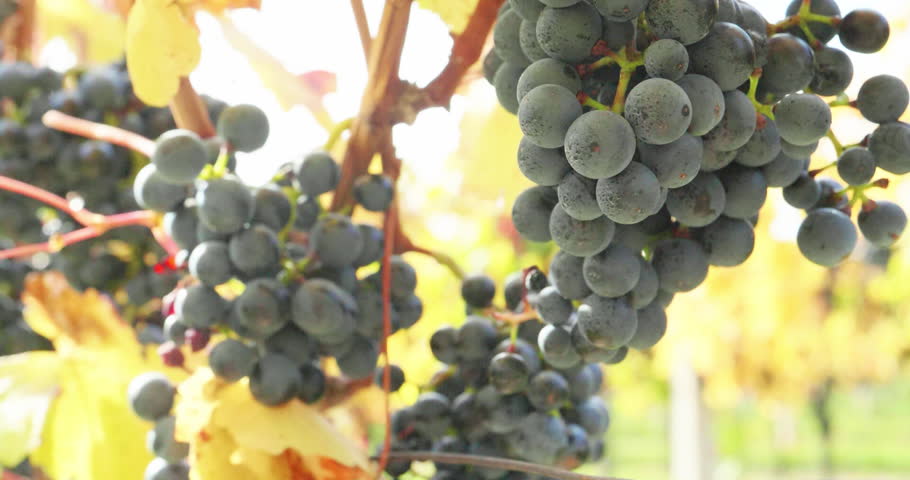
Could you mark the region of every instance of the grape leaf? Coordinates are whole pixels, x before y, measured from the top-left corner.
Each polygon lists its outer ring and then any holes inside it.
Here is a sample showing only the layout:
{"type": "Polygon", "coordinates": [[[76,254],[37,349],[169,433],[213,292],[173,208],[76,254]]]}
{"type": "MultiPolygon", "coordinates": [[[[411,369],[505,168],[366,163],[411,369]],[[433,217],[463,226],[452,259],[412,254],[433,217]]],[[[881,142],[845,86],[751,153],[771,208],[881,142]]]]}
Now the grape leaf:
{"type": "Polygon", "coordinates": [[[316,409],[295,400],[281,407],[273,408],[261,405],[252,398],[246,380],[229,384],[219,379],[207,368],[200,368],[179,387],[180,400],[175,409],[177,420],[176,438],[190,442],[195,479],[236,478],[291,479],[298,478],[355,480],[372,478],[371,468],[363,451],[344,436],[316,409]],[[241,475],[242,470],[252,474],[241,475]]]}
{"type": "Polygon", "coordinates": [[[452,33],[457,34],[462,32],[466,27],[469,19],[477,4],[478,0],[418,0],[419,6],[435,13],[446,23],[452,33]]]}
{"type": "Polygon", "coordinates": [[[261,0],[184,0],[180,0],[185,3],[191,3],[198,7],[208,11],[214,14],[220,14],[229,9],[246,8],[250,8],[259,9],[261,5],[261,0]]]}
{"type": "Polygon", "coordinates": [[[39,446],[48,408],[58,391],[58,383],[60,372],[60,359],[54,352],[36,351],[8,356],[0,357],[0,446],[0,465],[17,465],[33,450],[39,446]]]}
{"type": "Polygon", "coordinates": [[[190,20],[186,18],[179,4],[168,0],[137,0],[129,14],[127,22],[126,53],[129,71],[137,96],[147,104],[155,106],[165,106],[178,91],[180,76],[187,76],[197,65],[200,59],[201,51],[198,39],[198,31],[190,20]]]}
{"type": "Polygon", "coordinates": [[[98,2],[87,0],[38,0],[36,20],[37,28],[45,38],[62,38],[73,51],[83,54],[89,62],[98,62],[105,63],[115,61],[122,57],[124,45],[123,41],[125,26],[123,19],[115,13],[99,8],[98,2]]]}
{"type": "Polygon", "coordinates": [[[72,289],[61,273],[29,274],[23,296],[25,319],[32,328],[51,339],[56,347],[54,352],[33,352],[25,354],[30,363],[7,382],[7,375],[0,372],[0,412],[23,416],[23,422],[6,422],[0,414],[0,425],[12,428],[12,433],[4,428],[1,440],[12,439],[14,443],[3,441],[1,451],[23,451],[29,453],[32,463],[40,467],[53,478],[88,480],[103,478],[139,478],[151,457],[145,446],[145,435],[152,425],[134,416],[127,405],[125,392],[129,381],[141,372],[152,370],[163,371],[176,382],[186,376],[181,370],[165,368],[154,351],[146,350],[138,343],[130,326],[121,320],[109,300],[95,291],[78,292],[72,289]],[[32,410],[24,411],[16,405],[30,392],[32,410]],[[111,444],[117,446],[115,455],[111,455],[111,444]],[[33,441],[35,435],[40,435],[40,442],[33,441]]]}

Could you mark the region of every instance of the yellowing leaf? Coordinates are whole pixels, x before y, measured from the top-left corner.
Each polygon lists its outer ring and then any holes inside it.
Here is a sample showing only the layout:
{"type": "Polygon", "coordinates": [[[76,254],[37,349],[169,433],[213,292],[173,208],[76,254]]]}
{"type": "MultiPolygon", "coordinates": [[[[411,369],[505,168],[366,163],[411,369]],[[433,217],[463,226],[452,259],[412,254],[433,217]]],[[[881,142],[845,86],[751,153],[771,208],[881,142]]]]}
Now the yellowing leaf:
{"type": "Polygon", "coordinates": [[[250,8],[259,9],[261,4],[261,0],[202,0],[198,1],[194,0],[180,0],[184,3],[191,3],[198,7],[215,14],[219,14],[229,9],[246,8],[250,8]]]}
{"type": "Polygon", "coordinates": [[[113,304],[95,290],[89,290],[83,293],[72,289],[60,273],[30,274],[26,280],[26,287],[23,299],[25,306],[24,316],[27,323],[37,332],[54,342],[56,348],[64,353],[75,345],[87,349],[95,349],[135,344],[133,330],[120,319],[113,304]]]}
{"type": "Polygon", "coordinates": [[[478,0],[418,0],[418,4],[423,8],[435,12],[448,25],[451,32],[456,34],[462,32],[465,28],[471,15],[477,4],[478,0]]]}
{"type": "MultiPolygon", "coordinates": [[[[81,293],[70,288],[61,273],[31,274],[27,279],[23,300],[26,306],[25,317],[29,324],[52,339],[58,350],[42,354],[51,357],[42,363],[35,363],[32,368],[40,368],[53,376],[43,380],[38,391],[52,390],[56,395],[47,412],[44,428],[40,430],[40,445],[28,444],[32,462],[40,467],[53,478],[76,480],[90,480],[112,478],[139,478],[151,457],[145,446],[145,436],[152,424],[141,420],[130,411],[126,401],[127,384],[138,374],[150,370],[164,371],[176,382],[186,376],[181,370],[165,368],[153,350],[146,351],[137,342],[130,326],[120,319],[111,303],[103,296],[92,290],[81,293]]],[[[0,412],[6,413],[10,405],[15,406],[0,394],[0,412]]]]}
{"type": "Polygon", "coordinates": [[[179,387],[181,399],[176,408],[178,438],[190,442],[194,465],[194,478],[199,480],[230,478],[295,479],[325,479],[356,480],[369,478],[371,467],[363,451],[344,436],[316,409],[296,400],[280,407],[272,408],[260,404],[252,398],[246,381],[228,384],[216,378],[208,368],[201,368],[179,387]],[[229,473],[238,467],[251,474],[239,477],[229,473]]]}
{"type": "Polygon", "coordinates": [[[167,0],[137,0],[130,12],[127,23],[127,34],[126,45],[128,68],[137,96],[147,104],[161,107],[168,103],[178,90],[180,77],[189,75],[199,62],[201,53],[197,29],[189,19],[185,17],[180,4],[167,0]]]}
{"type": "Polygon", "coordinates": [[[110,62],[119,59],[123,54],[125,25],[123,19],[118,15],[100,8],[97,2],[89,0],[38,0],[37,5],[38,12],[36,18],[38,28],[46,38],[62,37],[71,49],[93,62],[110,62]]]}
{"type": "Polygon", "coordinates": [[[51,402],[58,392],[58,383],[60,372],[60,358],[53,352],[36,351],[15,355],[0,357],[0,447],[0,465],[17,465],[40,444],[41,437],[47,412],[51,402]]]}
{"type": "Polygon", "coordinates": [[[145,436],[150,425],[133,414],[127,406],[125,398],[126,387],[131,379],[145,368],[135,360],[131,368],[123,363],[124,359],[115,354],[80,353],[77,357],[66,358],[60,372],[61,394],[51,408],[41,444],[31,459],[53,478],[64,478],[76,480],[87,480],[109,478],[141,478],[144,467],[152,458],[145,445],[145,436]]]}

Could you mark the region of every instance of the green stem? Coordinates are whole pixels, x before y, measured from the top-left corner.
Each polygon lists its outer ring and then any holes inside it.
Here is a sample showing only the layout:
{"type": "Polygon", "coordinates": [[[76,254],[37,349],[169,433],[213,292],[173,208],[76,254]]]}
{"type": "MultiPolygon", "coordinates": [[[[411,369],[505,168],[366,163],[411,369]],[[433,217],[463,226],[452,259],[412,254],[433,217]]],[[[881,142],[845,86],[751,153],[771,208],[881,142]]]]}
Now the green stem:
{"type": "Polygon", "coordinates": [[[753,104],[757,112],[766,116],[773,121],[775,118],[772,105],[766,105],[757,100],[757,92],[762,73],[760,69],[757,69],[750,77],[750,87],[747,96],[753,104]]]}
{"type": "Polygon", "coordinates": [[[851,101],[848,95],[841,93],[837,98],[829,103],[829,107],[851,106],[851,101]]]}
{"type": "Polygon", "coordinates": [[[838,159],[843,153],[845,149],[843,144],[837,137],[833,130],[829,129],[829,130],[826,136],[832,143],[835,149],[838,159]]]}
{"type": "Polygon", "coordinates": [[[220,178],[224,176],[227,172],[230,156],[227,145],[226,143],[222,148],[216,161],[212,169],[212,173],[215,178],[220,178]]]}
{"type": "Polygon", "coordinates": [[[612,65],[617,63],[617,59],[613,56],[606,56],[592,63],[588,67],[588,71],[594,71],[604,67],[612,65]]]}
{"type": "Polygon", "coordinates": [[[619,115],[623,115],[627,92],[634,69],[630,70],[624,67],[620,74],[619,81],[612,105],[612,111],[619,115]]]}
{"type": "Polygon", "coordinates": [[[585,95],[582,105],[593,108],[599,110],[610,110],[610,107],[599,102],[595,100],[589,96],[585,95]]]}
{"type": "Polygon", "coordinates": [[[353,118],[349,118],[334,125],[324,146],[323,149],[327,152],[331,151],[340,139],[343,133],[351,128],[354,120],[353,118]]]}
{"type": "Polygon", "coordinates": [[[291,207],[290,212],[290,216],[287,222],[278,235],[279,240],[281,243],[285,243],[289,234],[291,231],[296,221],[297,215],[297,202],[300,192],[291,187],[285,187],[281,189],[289,201],[291,207]]]}
{"type": "Polygon", "coordinates": [[[823,172],[832,168],[836,167],[838,162],[834,161],[829,163],[822,167],[817,169],[815,169],[809,172],[810,176],[814,177],[823,172]]]}
{"type": "Polygon", "coordinates": [[[801,20],[799,24],[800,28],[806,37],[809,44],[813,49],[817,49],[824,45],[818,40],[812,32],[808,24],[805,20],[801,20]]]}

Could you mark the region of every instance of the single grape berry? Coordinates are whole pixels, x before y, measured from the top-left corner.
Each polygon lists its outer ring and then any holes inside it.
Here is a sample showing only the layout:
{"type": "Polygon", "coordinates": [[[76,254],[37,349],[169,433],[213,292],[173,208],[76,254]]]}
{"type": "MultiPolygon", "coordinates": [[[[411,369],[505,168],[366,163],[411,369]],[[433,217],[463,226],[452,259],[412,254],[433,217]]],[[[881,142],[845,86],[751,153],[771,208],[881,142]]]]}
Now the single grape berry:
{"type": "Polygon", "coordinates": [[[677,41],[669,38],[664,38],[653,43],[644,51],[645,59],[645,66],[648,76],[668,79],[673,81],[677,81],[684,76],[688,68],[689,62],[689,55],[684,45],[677,41]]]}
{"type": "Polygon", "coordinates": [[[255,364],[250,374],[249,387],[254,398],[261,403],[270,406],[276,406],[286,403],[296,396],[301,386],[302,376],[294,363],[282,354],[268,353],[255,364]]]}
{"type": "Polygon", "coordinates": [[[853,147],[846,150],[840,157],[837,162],[837,168],[839,176],[848,184],[854,186],[863,185],[871,181],[877,168],[874,156],[867,148],[861,147],[853,147]]]}
{"type": "Polygon", "coordinates": [[[335,189],[340,179],[341,172],[339,166],[329,154],[324,152],[314,152],[304,157],[296,169],[296,177],[302,191],[305,194],[309,197],[314,197],[335,189]]]}
{"type": "Polygon", "coordinates": [[[903,114],[910,103],[910,92],[904,82],[899,78],[889,75],[878,75],[867,80],[860,89],[856,98],[856,106],[867,120],[877,123],[887,123],[897,121],[903,114]]]}
{"type": "Polygon", "coordinates": [[[582,109],[574,93],[558,85],[547,84],[536,87],[526,94],[520,103],[518,111],[519,126],[527,139],[542,148],[555,148],[563,146],[567,132],[570,126],[582,113],[582,109]]]}
{"type": "MultiPolygon", "coordinates": [[[[390,392],[395,392],[399,390],[405,382],[405,374],[401,367],[394,365],[389,365],[390,384],[389,389],[390,392]]],[[[383,388],[384,383],[385,367],[381,366],[376,368],[374,376],[374,382],[379,388],[383,388]]]]}
{"type": "Polygon", "coordinates": [[[874,53],[880,51],[888,41],[890,34],[890,28],[887,19],[876,11],[865,9],[859,9],[851,12],[843,18],[838,29],[839,36],[843,45],[849,49],[861,53],[874,53]]]}
{"type": "Polygon", "coordinates": [[[496,289],[495,282],[489,276],[479,274],[467,276],[462,282],[461,289],[461,294],[466,303],[473,308],[485,308],[490,306],[495,295],[496,289]]]}
{"type": "Polygon", "coordinates": [[[639,140],[656,145],[663,145],[679,139],[688,129],[692,120],[692,104],[685,91],[670,80],[659,78],[653,78],[641,82],[630,91],[626,100],[624,116],[635,132],[639,140]]]}
{"type": "Polygon", "coordinates": [[[905,229],[908,221],[906,214],[900,206],[890,201],[877,201],[872,207],[864,210],[859,214],[858,225],[864,237],[875,245],[882,247],[888,247],[896,243],[905,229]]]}
{"type": "Polygon", "coordinates": [[[233,382],[245,377],[251,373],[256,363],[258,357],[254,349],[235,339],[225,339],[214,346],[209,353],[209,364],[215,374],[226,381],[233,382]]]}
{"type": "Polygon", "coordinates": [[[157,167],[157,171],[168,181],[178,184],[187,184],[192,183],[206,165],[208,156],[205,146],[197,134],[191,131],[182,129],[170,130],[159,136],[155,143],[155,148],[150,161],[157,167]]]}
{"type": "Polygon", "coordinates": [[[175,387],[167,377],[157,372],[147,372],[136,377],[129,383],[127,394],[130,406],[134,413],[144,420],[154,421],[167,415],[172,408],[176,391],[175,387]]]}
{"type": "Polygon", "coordinates": [[[217,129],[219,134],[226,139],[235,150],[243,152],[250,152],[258,149],[264,145],[268,137],[269,131],[269,122],[264,112],[257,106],[246,104],[230,106],[223,111],[218,119],[217,129]]]}
{"type": "Polygon", "coordinates": [[[368,174],[360,177],[355,181],[354,190],[354,196],[358,203],[366,209],[370,211],[379,212],[387,210],[392,200],[394,192],[394,188],[392,180],[387,176],[379,174],[368,174]]]}
{"type": "Polygon", "coordinates": [[[832,208],[820,208],[810,212],[806,218],[800,226],[797,236],[797,243],[800,250],[807,259],[821,266],[830,267],[836,266],[848,257],[855,247],[857,240],[856,229],[848,215],[832,208]]]}
{"type": "Polygon", "coordinates": [[[507,395],[524,391],[529,381],[530,368],[520,354],[508,352],[502,352],[493,357],[490,363],[490,382],[499,393],[507,395]]]}

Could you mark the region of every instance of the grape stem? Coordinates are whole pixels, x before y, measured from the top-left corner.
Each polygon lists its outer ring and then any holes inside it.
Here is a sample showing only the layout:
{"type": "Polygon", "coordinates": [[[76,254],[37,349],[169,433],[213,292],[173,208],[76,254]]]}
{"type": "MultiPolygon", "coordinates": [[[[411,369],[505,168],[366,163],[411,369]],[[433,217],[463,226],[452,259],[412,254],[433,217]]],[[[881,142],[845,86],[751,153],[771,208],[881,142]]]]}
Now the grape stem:
{"type": "Polygon", "coordinates": [[[365,59],[368,63],[370,56],[370,52],[372,41],[366,14],[362,0],[350,0],[352,12],[355,20],[365,59]]]}
{"type": "MultiPolygon", "coordinates": [[[[0,250],[0,259],[18,258],[25,257],[41,252],[56,252],[69,245],[100,236],[110,229],[135,225],[140,225],[153,228],[157,221],[157,214],[149,211],[134,211],[126,213],[107,216],[99,216],[103,218],[102,222],[61,235],[52,236],[47,242],[25,245],[3,250],[0,250]]],[[[6,177],[0,177],[1,180],[6,177]]]]}
{"type": "Polygon", "coordinates": [[[539,313],[534,309],[526,308],[526,310],[520,313],[504,312],[492,312],[490,315],[496,320],[501,321],[510,325],[518,325],[525,322],[539,319],[539,313]]]}
{"type": "Polygon", "coordinates": [[[582,474],[558,468],[510,459],[475,455],[431,452],[427,451],[395,451],[389,453],[389,458],[395,460],[428,461],[439,463],[474,466],[474,467],[500,469],[520,472],[563,480],[625,480],[615,477],[605,477],[582,474]]]}
{"type": "Polygon", "coordinates": [[[835,149],[836,155],[839,158],[843,153],[845,149],[844,145],[838,138],[834,132],[833,129],[829,129],[826,135],[829,140],[830,140],[832,144],[835,149]]]}
{"type": "Polygon", "coordinates": [[[177,126],[184,129],[190,130],[196,133],[202,138],[209,138],[215,136],[216,132],[209,116],[208,111],[204,102],[192,86],[188,77],[181,77],[178,90],[169,105],[177,126]]]}
{"type": "Polygon", "coordinates": [[[416,102],[401,110],[402,114],[413,116],[417,111],[434,106],[441,106],[447,108],[456,89],[461,83],[470,69],[479,59],[487,38],[497,18],[498,9],[506,0],[478,0],[464,30],[454,38],[449,61],[443,69],[427,86],[420,90],[416,102]]]}
{"type": "Polygon", "coordinates": [[[754,71],[750,77],[750,87],[747,95],[758,113],[766,116],[773,121],[775,118],[772,105],[765,105],[758,101],[757,96],[758,85],[762,75],[762,69],[759,68],[754,71]]]}
{"type": "Polygon", "coordinates": [[[411,247],[409,251],[422,254],[430,257],[437,261],[441,265],[445,267],[459,280],[463,280],[465,276],[464,272],[454,259],[454,258],[441,252],[429,250],[415,245],[411,247]]]}
{"type": "Polygon", "coordinates": [[[618,115],[622,115],[624,111],[625,102],[632,76],[639,66],[644,65],[644,55],[632,49],[625,47],[620,51],[619,58],[620,56],[619,64],[621,68],[617,90],[612,103],[612,111],[618,115]]]}
{"type": "Polygon", "coordinates": [[[815,177],[821,173],[832,168],[836,167],[838,162],[837,161],[833,161],[817,169],[812,170],[808,172],[810,176],[814,178],[815,177]]]}
{"type": "Polygon", "coordinates": [[[4,176],[0,176],[0,189],[28,197],[60,210],[70,216],[80,224],[87,227],[100,226],[105,223],[107,217],[82,209],[74,209],[67,200],[51,192],[18,180],[4,176]]]}
{"type": "Polygon", "coordinates": [[[811,11],[811,0],[803,0],[799,10],[796,14],[788,17],[780,22],[768,25],[768,36],[776,34],[794,27],[798,27],[802,30],[810,44],[815,49],[821,48],[822,44],[809,29],[809,23],[818,23],[837,27],[842,19],[838,16],[830,16],[818,14],[811,11]]]}
{"type": "Polygon", "coordinates": [[[389,394],[390,390],[390,359],[388,347],[388,338],[391,332],[391,256],[394,249],[395,235],[395,227],[398,223],[397,194],[385,215],[384,222],[384,239],[381,274],[381,282],[383,329],[381,343],[381,353],[384,361],[382,379],[382,386],[384,402],[385,425],[383,446],[380,456],[376,479],[380,480],[389,460],[389,456],[391,445],[391,419],[389,394]]]}
{"type": "Polygon", "coordinates": [[[829,103],[829,107],[853,106],[855,106],[854,101],[853,103],[845,93],[841,93],[837,98],[829,103]]]}
{"type": "Polygon", "coordinates": [[[10,20],[13,24],[14,31],[11,45],[12,55],[11,59],[21,61],[30,62],[32,54],[36,17],[36,0],[19,0],[17,12],[10,20]]]}
{"type": "Polygon", "coordinates": [[[151,158],[155,148],[155,142],[141,135],[119,128],[74,117],[52,109],[43,115],[42,121],[47,127],[57,130],[87,138],[102,141],[123,147],[151,158]]]}
{"type": "Polygon", "coordinates": [[[326,142],[323,147],[323,151],[329,152],[333,149],[340,139],[343,133],[351,128],[354,120],[353,118],[349,118],[334,125],[326,142]]]}
{"type": "Polygon", "coordinates": [[[598,69],[614,64],[620,66],[620,75],[616,93],[610,108],[591,99],[586,95],[578,98],[585,105],[596,109],[611,110],[615,113],[621,115],[623,111],[628,88],[630,84],[632,76],[639,66],[644,65],[644,55],[635,50],[633,45],[622,48],[618,53],[613,51],[601,39],[592,49],[592,53],[596,55],[603,55],[600,59],[590,64],[578,66],[577,70],[580,75],[585,76],[598,69]]]}
{"type": "Polygon", "coordinates": [[[577,98],[582,105],[598,110],[611,110],[611,107],[603,104],[595,100],[585,93],[583,92],[578,92],[577,98]]]}

